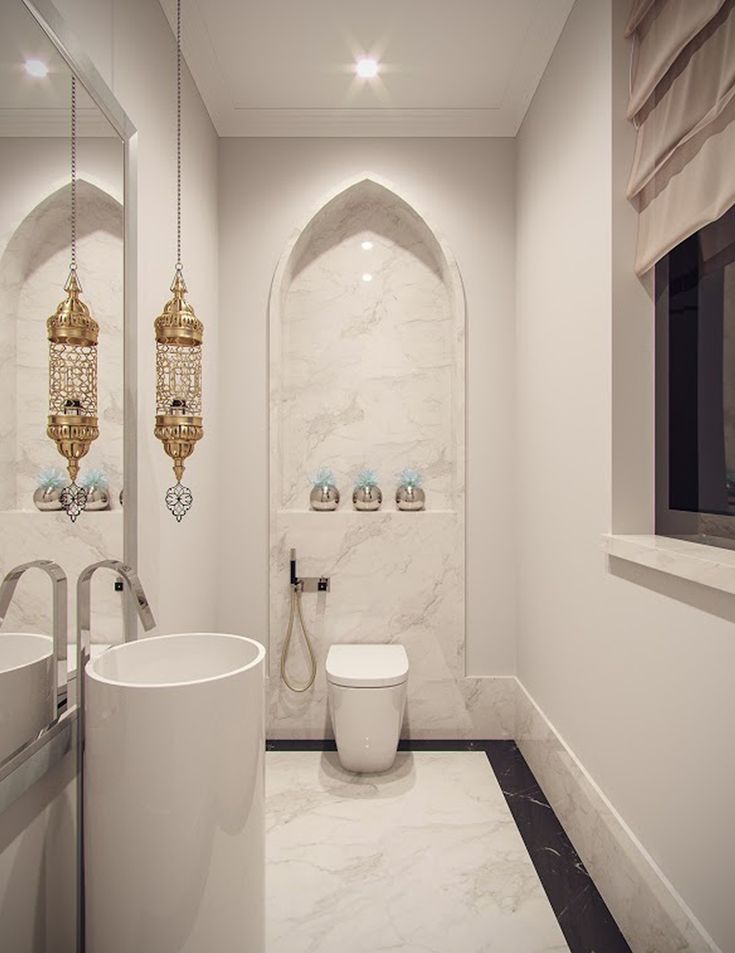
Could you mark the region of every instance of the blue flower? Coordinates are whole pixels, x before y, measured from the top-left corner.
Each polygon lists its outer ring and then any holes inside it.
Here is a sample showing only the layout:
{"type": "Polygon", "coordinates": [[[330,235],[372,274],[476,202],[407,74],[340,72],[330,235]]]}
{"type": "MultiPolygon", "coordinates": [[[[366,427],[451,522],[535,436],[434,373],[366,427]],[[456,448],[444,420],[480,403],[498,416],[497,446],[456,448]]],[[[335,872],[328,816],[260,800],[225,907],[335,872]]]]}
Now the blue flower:
{"type": "Polygon", "coordinates": [[[366,467],[360,470],[357,475],[355,481],[355,486],[362,489],[378,485],[378,477],[376,472],[374,469],[366,467]]]}
{"type": "Polygon", "coordinates": [[[401,487],[410,487],[417,488],[421,486],[423,482],[423,477],[420,471],[416,468],[406,467],[398,474],[398,485],[401,487]]]}
{"type": "Polygon", "coordinates": [[[104,471],[100,469],[90,469],[83,474],[80,480],[80,485],[89,491],[100,489],[107,489],[108,485],[108,480],[104,471]]]}
{"type": "Polygon", "coordinates": [[[53,467],[49,467],[41,470],[38,475],[37,480],[39,488],[46,490],[58,489],[67,484],[68,480],[60,469],[53,467]]]}
{"type": "Polygon", "coordinates": [[[322,466],[312,476],[311,481],[314,486],[320,486],[324,487],[334,485],[335,481],[334,473],[330,468],[322,466]]]}

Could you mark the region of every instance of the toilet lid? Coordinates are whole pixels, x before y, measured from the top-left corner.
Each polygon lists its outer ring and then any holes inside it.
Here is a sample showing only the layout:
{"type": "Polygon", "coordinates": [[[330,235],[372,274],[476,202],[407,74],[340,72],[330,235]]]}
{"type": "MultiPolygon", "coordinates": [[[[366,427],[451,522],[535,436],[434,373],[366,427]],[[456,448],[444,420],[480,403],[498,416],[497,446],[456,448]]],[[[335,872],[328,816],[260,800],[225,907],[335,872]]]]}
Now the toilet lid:
{"type": "Polygon", "coordinates": [[[335,644],[330,647],[326,662],[327,679],[332,684],[349,687],[387,687],[401,684],[407,680],[408,672],[408,660],[405,649],[401,644],[335,644]]]}

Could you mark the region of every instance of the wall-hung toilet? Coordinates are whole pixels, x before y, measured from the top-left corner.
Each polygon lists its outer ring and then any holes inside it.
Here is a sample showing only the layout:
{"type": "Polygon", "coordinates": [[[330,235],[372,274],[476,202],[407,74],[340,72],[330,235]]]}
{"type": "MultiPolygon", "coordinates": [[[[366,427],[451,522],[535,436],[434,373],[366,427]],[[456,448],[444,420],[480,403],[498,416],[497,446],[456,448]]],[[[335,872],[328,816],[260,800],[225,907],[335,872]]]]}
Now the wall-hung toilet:
{"type": "Polygon", "coordinates": [[[326,662],[329,706],[340,762],[346,770],[363,773],[387,771],[395,759],[405,707],[408,672],[408,660],[404,646],[393,644],[337,644],[330,647],[326,662]]]}

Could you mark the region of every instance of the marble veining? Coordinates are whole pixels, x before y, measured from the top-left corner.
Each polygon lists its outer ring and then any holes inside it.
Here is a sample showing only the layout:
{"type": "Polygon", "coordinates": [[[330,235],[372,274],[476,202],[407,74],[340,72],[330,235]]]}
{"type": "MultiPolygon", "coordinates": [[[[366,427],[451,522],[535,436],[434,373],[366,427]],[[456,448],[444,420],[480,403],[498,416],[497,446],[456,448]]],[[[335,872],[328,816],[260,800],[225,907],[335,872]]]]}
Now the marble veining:
{"type": "MultiPolygon", "coordinates": [[[[450,254],[416,211],[391,190],[366,177],[330,200],[293,240],[277,272],[271,298],[271,460],[269,706],[269,737],[325,738],[331,736],[323,665],[332,642],[400,642],[406,646],[411,667],[404,734],[408,737],[509,737],[512,709],[503,680],[465,678],[464,369],[464,299],[458,270],[450,254]],[[315,687],[298,696],[282,686],[278,674],[289,609],[288,558],[290,548],[297,549],[300,575],[330,575],[333,587],[328,595],[304,595],[305,616],[315,644],[319,670],[315,687]],[[409,464],[423,471],[428,509],[421,513],[399,513],[393,501],[397,472],[409,464]],[[355,513],[351,505],[351,478],[365,463],[377,469],[384,493],[384,508],[376,513],[355,513]],[[321,465],[332,467],[344,498],[335,513],[308,512],[309,476],[321,465]]],[[[298,682],[305,672],[303,644],[295,640],[288,670],[298,682]]]]}
{"type": "MultiPolygon", "coordinates": [[[[63,297],[69,262],[69,186],[48,195],[0,246],[0,399],[4,410],[0,424],[0,575],[24,560],[54,558],[69,575],[69,636],[74,638],[76,576],[86,565],[104,558],[123,557],[123,514],[118,501],[123,469],[123,211],[116,199],[82,179],[78,184],[78,259],[84,297],[100,327],[98,366],[98,412],[101,434],[82,463],[82,473],[91,468],[104,469],[110,482],[111,511],[85,513],[72,527],[63,512],[37,512],[32,499],[38,472],[48,466],[64,469],[64,461],[46,434],[48,379],[48,345],[45,322],[63,297]]],[[[27,573],[21,582],[3,628],[21,631],[51,632],[51,603],[47,578],[38,573],[27,573]]],[[[121,603],[109,575],[93,583],[94,641],[111,644],[122,639],[121,603]]]]}
{"type": "Polygon", "coordinates": [[[688,540],[655,535],[619,535],[608,534],[603,537],[603,545],[609,555],[656,571],[686,579],[708,587],[735,594],[735,551],[688,540]]]}
{"type": "MultiPolygon", "coordinates": [[[[68,624],[69,642],[74,641],[76,618],[76,579],[83,568],[92,563],[122,554],[123,512],[119,509],[111,512],[90,512],[81,517],[70,532],[66,515],[62,512],[0,512],[0,576],[19,563],[39,558],[53,559],[60,564],[68,576],[69,613],[68,624]]],[[[51,591],[48,577],[39,571],[28,571],[21,579],[3,625],[3,630],[52,633],[51,591]]],[[[114,591],[114,575],[98,572],[92,584],[93,627],[92,641],[103,644],[121,642],[123,637],[121,594],[114,591]]]]}
{"type": "Polygon", "coordinates": [[[521,686],[517,698],[516,738],[521,752],[581,858],[634,953],[720,953],[716,945],[697,923],[596,785],[541,711],[521,686]]]}
{"type": "Polygon", "coordinates": [[[279,483],[277,508],[298,509],[307,505],[310,475],[325,463],[334,469],[339,485],[346,491],[359,467],[368,464],[376,469],[388,494],[395,489],[396,474],[408,464],[422,469],[430,507],[456,509],[462,489],[457,462],[463,451],[463,429],[459,415],[462,402],[464,313],[457,313],[444,255],[428,227],[401,198],[376,183],[367,180],[341,194],[318,213],[303,232],[293,252],[279,297],[280,307],[272,343],[273,423],[278,432],[278,451],[273,460],[279,483]]]}
{"type": "Polygon", "coordinates": [[[630,949],[585,867],[550,805],[543,791],[514,741],[490,741],[485,744],[488,758],[572,953],[630,953],[630,949]]]}
{"type": "Polygon", "coordinates": [[[342,771],[333,752],[268,752],[266,758],[267,832],[266,855],[267,947],[270,953],[345,953],[388,953],[487,953],[558,953],[569,950],[498,785],[482,752],[400,752],[392,770],[383,775],[355,776],[342,771]]]}

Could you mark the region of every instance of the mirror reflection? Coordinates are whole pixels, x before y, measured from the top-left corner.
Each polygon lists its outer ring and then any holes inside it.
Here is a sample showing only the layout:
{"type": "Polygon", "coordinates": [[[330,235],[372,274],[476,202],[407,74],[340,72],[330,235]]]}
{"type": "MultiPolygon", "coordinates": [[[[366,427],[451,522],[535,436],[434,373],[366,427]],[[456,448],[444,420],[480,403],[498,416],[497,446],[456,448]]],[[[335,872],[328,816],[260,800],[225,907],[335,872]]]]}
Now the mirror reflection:
{"type": "MultiPolygon", "coordinates": [[[[49,343],[46,322],[64,299],[71,258],[71,74],[67,64],[19,0],[0,7],[0,579],[16,567],[38,560],[53,561],[68,578],[69,600],[60,598],[57,583],[49,584],[49,566],[33,566],[12,580],[0,594],[3,620],[0,630],[0,763],[37,736],[66,701],[67,669],[73,681],[74,651],[67,643],[54,652],[52,637],[67,642],[74,639],[75,581],[82,568],[95,561],[120,555],[123,550],[123,514],[121,500],[123,469],[123,154],[122,142],[82,86],[77,82],[77,272],[83,299],[98,325],[98,403],[99,435],[82,461],[77,482],[87,489],[88,507],[72,525],[59,499],[69,479],[64,458],[46,432],[49,401],[49,343]]],[[[111,576],[97,581],[95,594],[96,637],[106,645],[122,638],[120,599],[111,576]]]]}

